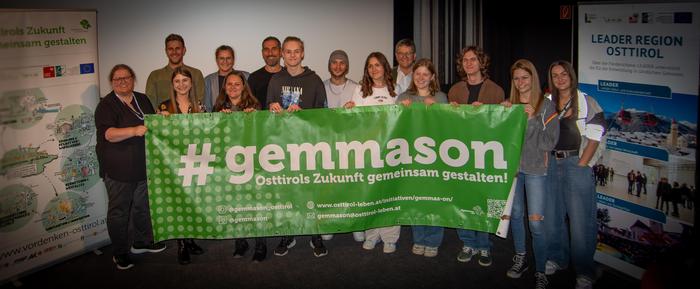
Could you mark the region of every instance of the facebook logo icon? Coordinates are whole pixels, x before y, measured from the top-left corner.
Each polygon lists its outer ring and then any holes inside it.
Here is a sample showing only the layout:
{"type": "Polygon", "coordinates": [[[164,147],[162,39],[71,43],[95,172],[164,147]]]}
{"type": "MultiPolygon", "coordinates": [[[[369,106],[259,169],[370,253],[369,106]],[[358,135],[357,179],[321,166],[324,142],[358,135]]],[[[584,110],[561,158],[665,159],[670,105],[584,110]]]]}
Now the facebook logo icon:
{"type": "Polygon", "coordinates": [[[87,63],[85,64],[80,64],[80,74],[90,74],[95,72],[94,69],[94,63],[87,63]]]}

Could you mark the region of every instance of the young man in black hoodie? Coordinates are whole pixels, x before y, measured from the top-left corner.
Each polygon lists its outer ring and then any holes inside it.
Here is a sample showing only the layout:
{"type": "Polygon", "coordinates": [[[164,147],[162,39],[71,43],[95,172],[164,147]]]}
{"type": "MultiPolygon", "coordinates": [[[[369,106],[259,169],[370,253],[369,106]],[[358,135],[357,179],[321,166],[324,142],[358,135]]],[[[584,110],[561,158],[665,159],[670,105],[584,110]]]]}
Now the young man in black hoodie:
{"type": "Polygon", "coordinates": [[[317,108],[323,108],[326,100],[325,88],[321,79],[315,72],[302,64],[304,57],[304,45],[302,40],[297,37],[289,36],[283,41],[282,48],[282,57],[284,61],[284,66],[283,70],[273,76],[270,81],[267,92],[267,102],[271,111],[276,113],[285,110],[292,112],[302,109],[317,108]]]}
{"type": "MultiPolygon", "coordinates": [[[[282,48],[282,56],[285,66],[280,72],[272,76],[268,86],[267,95],[267,103],[271,111],[278,114],[284,110],[288,112],[295,112],[302,109],[319,108],[323,108],[326,101],[326,97],[325,88],[321,79],[316,73],[307,67],[301,65],[304,57],[304,45],[302,40],[297,37],[289,36],[283,41],[282,48]]],[[[286,236],[281,239],[279,245],[274,249],[274,254],[278,256],[285,256],[288,252],[289,248],[293,247],[296,243],[294,236],[286,236]]],[[[313,252],[316,257],[326,256],[328,252],[323,243],[320,235],[312,235],[310,245],[313,249],[313,252]]]]}

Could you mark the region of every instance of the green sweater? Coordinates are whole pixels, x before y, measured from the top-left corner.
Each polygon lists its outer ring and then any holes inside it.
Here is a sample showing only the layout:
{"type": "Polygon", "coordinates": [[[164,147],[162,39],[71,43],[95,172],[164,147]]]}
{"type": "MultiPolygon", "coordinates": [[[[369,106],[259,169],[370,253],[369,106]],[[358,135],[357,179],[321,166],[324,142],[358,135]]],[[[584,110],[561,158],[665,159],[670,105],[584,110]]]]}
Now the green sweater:
{"type": "MultiPolygon", "coordinates": [[[[168,64],[165,67],[152,71],[148,78],[146,86],[146,94],[153,105],[157,105],[169,99],[172,89],[172,83],[171,78],[174,70],[168,64]]],[[[204,92],[205,88],[203,75],[200,70],[186,65],[184,65],[185,69],[189,71],[192,75],[193,86],[196,96],[197,103],[203,103],[204,92]]]]}

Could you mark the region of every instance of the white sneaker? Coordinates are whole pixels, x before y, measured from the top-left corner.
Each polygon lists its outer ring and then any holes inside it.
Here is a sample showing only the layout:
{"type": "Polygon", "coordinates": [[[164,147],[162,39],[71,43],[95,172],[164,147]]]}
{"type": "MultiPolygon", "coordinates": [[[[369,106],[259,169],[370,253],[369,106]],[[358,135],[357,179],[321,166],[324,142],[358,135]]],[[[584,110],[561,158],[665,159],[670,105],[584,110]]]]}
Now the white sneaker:
{"type": "Polygon", "coordinates": [[[357,232],[353,232],[353,237],[356,242],[361,242],[365,241],[365,235],[363,231],[359,231],[357,232]]]}
{"type": "Polygon", "coordinates": [[[423,245],[414,244],[412,247],[412,253],[416,255],[424,255],[426,247],[423,245]]]}
{"type": "Polygon", "coordinates": [[[424,257],[434,257],[438,255],[438,247],[425,247],[424,257]]]}
{"type": "Polygon", "coordinates": [[[556,262],[549,260],[548,259],[546,263],[545,274],[548,275],[553,275],[557,271],[562,269],[556,262]]]}
{"type": "Polygon", "coordinates": [[[322,235],[321,236],[322,240],[327,241],[332,240],[333,236],[333,234],[324,234],[322,235]]]}
{"type": "Polygon", "coordinates": [[[383,250],[383,252],[387,254],[394,253],[396,250],[396,244],[394,243],[384,243],[383,250]]]}
{"type": "Polygon", "coordinates": [[[368,250],[373,250],[378,242],[378,240],[372,240],[368,239],[366,240],[365,240],[362,246],[363,249],[368,250]]]}
{"type": "Polygon", "coordinates": [[[579,276],[576,280],[576,284],[575,288],[578,289],[592,289],[593,287],[593,282],[588,278],[583,276],[579,276]]]}

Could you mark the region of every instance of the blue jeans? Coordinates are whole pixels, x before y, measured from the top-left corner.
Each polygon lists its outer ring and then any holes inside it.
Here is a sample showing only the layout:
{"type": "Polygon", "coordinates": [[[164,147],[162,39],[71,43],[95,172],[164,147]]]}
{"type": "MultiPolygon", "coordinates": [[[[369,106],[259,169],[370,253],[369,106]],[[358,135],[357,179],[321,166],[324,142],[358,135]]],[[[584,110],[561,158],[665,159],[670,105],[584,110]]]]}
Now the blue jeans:
{"type": "Polygon", "coordinates": [[[594,280],[594,256],[597,240],[597,220],[596,216],[597,210],[594,181],[591,168],[587,166],[583,167],[578,166],[579,158],[576,156],[558,160],[554,157],[550,157],[548,172],[550,187],[550,196],[547,200],[545,215],[548,220],[545,224],[548,238],[548,247],[547,258],[563,267],[567,267],[570,258],[577,274],[594,280]],[[565,219],[568,215],[569,225],[568,230],[565,219]],[[569,243],[569,233],[572,237],[569,243]]]}
{"type": "Polygon", "coordinates": [[[485,232],[465,229],[457,229],[457,233],[460,239],[464,244],[464,246],[470,247],[479,250],[486,250],[490,251],[491,244],[489,237],[489,233],[485,232]]]}
{"type": "Polygon", "coordinates": [[[428,247],[439,247],[443,239],[444,229],[443,227],[429,226],[412,226],[413,235],[413,239],[415,244],[422,245],[428,247]]]}
{"type": "Polygon", "coordinates": [[[546,197],[548,196],[546,175],[533,175],[527,174],[520,172],[518,176],[510,219],[511,219],[511,228],[516,253],[526,253],[526,232],[523,217],[525,214],[525,198],[527,198],[527,208],[528,216],[540,216],[540,220],[533,220],[528,217],[530,230],[533,241],[533,250],[537,272],[545,272],[545,266],[547,258],[547,242],[544,223],[547,219],[544,211],[545,209],[546,197]]]}

